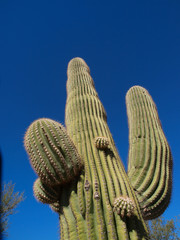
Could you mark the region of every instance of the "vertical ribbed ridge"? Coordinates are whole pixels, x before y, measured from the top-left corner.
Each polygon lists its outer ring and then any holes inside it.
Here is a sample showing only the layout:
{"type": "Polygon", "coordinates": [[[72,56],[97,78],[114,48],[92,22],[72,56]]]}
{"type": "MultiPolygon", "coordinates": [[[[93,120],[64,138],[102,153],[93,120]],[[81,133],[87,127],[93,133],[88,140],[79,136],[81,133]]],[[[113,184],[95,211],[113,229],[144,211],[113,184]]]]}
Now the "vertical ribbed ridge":
{"type": "Polygon", "coordinates": [[[64,215],[62,214],[60,214],[60,224],[61,222],[60,227],[60,239],[64,239],[68,240],[69,239],[68,236],[68,229],[67,222],[64,215]]]}
{"type": "MultiPolygon", "coordinates": [[[[76,187],[77,183],[75,182],[74,182],[70,191],[71,192],[69,200],[69,212],[71,208],[71,210],[74,218],[72,222],[73,225],[73,222],[74,221],[74,222],[76,226],[76,230],[77,238],[77,239],[82,240],[88,240],[87,237],[86,233],[87,231],[87,226],[86,226],[84,218],[82,214],[81,215],[81,210],[78,201],[78,197],[76,193],[76,187]]],[[[76,239],[76,238],[72,238],[72,239],[76,239]]]]}
{"type": "Polygon", "coordinates": [[[143,217],[146,219],[152,219],[162,214],[168,205],[170,200],[172,183],[172,158],[170,148],[164,135],[155,104],[148,92],[144,88],[137,86],[130,88],[126,96],[127,109],[129,128],[129,150],[128,171],[128,175],[132,185],[135,190],[142,209],[143,217]]]}
{"type": "Polygon", "coordinates": [[[86,210],[85,205],[84,190],[84,177],[85,176],[81,175],[79,180],[77,184],[77,192],[79,207],[81,213],[83,217],[85,216],[85,212],[86,210]]]}
{"type": "Polygon", "coordinates": [[[145,239],[146,234],[145,231],[146,227],[142,219],[138,205],[138,204],[125,172],[124,168],[120,160],[114,143],[106,121],[106,113],[98,97],[98,95],[94,87],[94,83],[90,75],[89,69],[83,59],[76,58],[71,60],[68,66],[67,96],[66,111],[66,117],[65,119],[67,131],[78,149],[81,156],[84,162],[85,168],[85,186],[84,190],[85,202],[85,207],[86,211],[85,215],[85,219],[87,223],[87,233],[88,239],[138,239],[138,230],[141,226],[141,239],[145,239]],[[113,211],[114,199],[120,195],[128,196],[134,200],[135,206],[134,216],[131,221],[128,218],[128,224],[122,220],[118,214],[113,211]],[[98,136],[108,139],[110,148],[106,149],[97,149],[95,142],[98,136]]]}

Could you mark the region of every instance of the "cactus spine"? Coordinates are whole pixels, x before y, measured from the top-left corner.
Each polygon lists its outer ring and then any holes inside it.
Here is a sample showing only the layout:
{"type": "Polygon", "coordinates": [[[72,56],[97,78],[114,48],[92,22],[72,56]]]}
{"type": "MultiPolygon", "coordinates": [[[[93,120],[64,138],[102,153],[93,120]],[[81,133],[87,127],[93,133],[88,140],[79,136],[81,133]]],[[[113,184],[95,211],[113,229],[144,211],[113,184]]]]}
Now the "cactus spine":
{"type": "Polygon", "coordinates": [[[126,173],[115,146],[112,136],[108,127],[106,113],[94,87],[94,83],[90,75],[90,70],[82,58],[74,58],[68,64],[67,97],[65,116],[66,129],[58,123],[49,119],[39,119],[30,125],[25,136],[25,146],[28,153],[33,167],[39,176],[34,185],[34,195],[39,200],[48,203],[53,210],[59,213],[60,219],[61,239],[79,240],[102,239],[106,240],[123,239],[148,239],[148,233],[144,219],[151,219],[161,215],[168,205],[171,196],[172,174],[172,159],[170,149],[163,132],[153,100],[144,88],[137,86],[131,88],[126,95],[126,100],[130,135],[129,136],[129,153],[128,172],[126,173]]]}

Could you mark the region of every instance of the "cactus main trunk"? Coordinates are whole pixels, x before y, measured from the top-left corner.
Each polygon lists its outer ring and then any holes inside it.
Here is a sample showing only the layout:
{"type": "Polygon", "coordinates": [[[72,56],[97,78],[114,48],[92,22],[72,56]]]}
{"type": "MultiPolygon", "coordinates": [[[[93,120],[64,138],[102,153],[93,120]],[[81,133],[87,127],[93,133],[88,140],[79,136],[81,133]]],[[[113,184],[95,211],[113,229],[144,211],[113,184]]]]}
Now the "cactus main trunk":
{"type": "MultiPolygon", "coordinates": [[[[75,225],[84,226],[83,232],[87,233],[85,239],[138,239],[138,235],[143,239],[146,234],[146,227],[143,221],[135,195],[118,154],[106,121],[106,113],[99,99],[92,79],[90,75],[89,69],[85,62],[81,59],[74,59],[69,63],[68,70],[67,93],[66,116],[66,125],[67,131],[73,140],[84,161],[84,173],[85,171],[84,184],[80,184],[83,189],[83,185],[89,183],[89,188],[84,190],[84,197],[85,217],[75,225]],[[118,215],[117,211],[114,211],[114,203],[116,198],[121,196],[124,196],[132,199],[135,206],[133,215],[130,217],[126,216],[122,218],[118,215]],[[95,143],[97,138],[106,138],[109,143],[107,147],[103,148],[100,147],[95,143]]],[[[71,222],[75,222],[76,214],[81,215],[80,207],[76,209],[75,214],[70,206],[69,210],[74,216],[71,222]]],[[[73,201],[81,200],[77,191],[77,196],[74,192],[74,197],[73,201]]],[[[77,239],[79,238],[77,232],[77,239]]]]}
{"type": "Polygon", "coordinates": [[[155,106],[148,93],[141,87],[132,88],[128,93],[126,99],[128,111],[130,138],[128,174],[126,172],[119,156],[107,123],[106,113],[94,87],[94,83],[90,75],[90,71],[86,63],[80,57],[71,60],[68,66],[67,97],[65,116],[66,131],[60,124],[48,119],[39,120],[30,126],[25,137],[25,145],[33,166],[40,177],[34,184],[35,197],[39,200],[50,205],[53,210],[59,213],[60,219],[61,239],[68,240],[107,240],[148,239],[148,233],[144,219],[152,218],[161,214],[168,205],[171,193],[171,178],[172,160],[169,147],[162,130],[155,106]]]}

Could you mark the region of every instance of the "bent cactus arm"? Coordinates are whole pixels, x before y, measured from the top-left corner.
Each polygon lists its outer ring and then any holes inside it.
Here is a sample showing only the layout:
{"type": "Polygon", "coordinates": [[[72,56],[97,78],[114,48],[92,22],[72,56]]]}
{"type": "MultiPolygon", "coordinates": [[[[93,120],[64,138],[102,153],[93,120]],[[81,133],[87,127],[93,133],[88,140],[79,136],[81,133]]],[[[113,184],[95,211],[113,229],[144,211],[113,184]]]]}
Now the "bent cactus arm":
{"type": "Polygon", "coordinates": [[[162,213],[168,205],[171,193],[171,178],[172,160],[170,150],[162,130],[155,106],[150,96],[144,88],[136,86],[130,89],[127,94],[126,99],[129,122],[130,134],[128,173],[126,173],[117,151],[111,134],[107,124],[107,115],[94,87],[94,83],[90,75],[90,71],[84,60],[80,58],[73,58],[68,65],[67,98],[65,116],[66,129],[58,123],[49,119],[39,119],[30,125],[25,136],[25,145],[33,166],[39,176],[34,185],[34,192],[36,199],[49,204],[51,208],[60,215],[61,239],[80,240],[109,239],[148,239],[148,233],[144,219],[154,218],[162,213]]]}
{"type": "Polygon", "coordinates": [[[136,86],[130,89],[127,94],[126,97],[127,110],[129,122],[129,156],[128,175],[131,183],[135,191],[139,201],[144,219],[148,220],[153,219],[161,215],[167,207],[170,201],[172,181],[172,158],[170,148],[163,132],[160,120],[159,119],[156,106],[146,89],[136,86]]]}

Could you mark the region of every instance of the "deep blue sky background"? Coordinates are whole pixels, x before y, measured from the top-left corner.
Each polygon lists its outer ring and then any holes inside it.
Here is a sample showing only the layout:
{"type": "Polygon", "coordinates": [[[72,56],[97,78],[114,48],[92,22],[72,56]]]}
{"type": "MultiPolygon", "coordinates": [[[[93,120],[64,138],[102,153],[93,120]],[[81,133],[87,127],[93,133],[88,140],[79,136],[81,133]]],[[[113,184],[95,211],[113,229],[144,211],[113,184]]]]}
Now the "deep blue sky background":
{"type": "Polygon", "coordinates": [[[88,63],[97,90],[107,112],[109,125],[123,162],[126,166],[128,151],[128,130],[125,103],[125,94],[132,85],[141,85],[149,91],[157,105],[160,118],[166,135],[171,147],[174,159],[174,180],[172,201],[164,216],[169,219],[180,214],[180,163],[179,159],[180,153],[180,143],[179,139],[180,133],[180,4],[179,0],[115,1],[61,1],[33,0],[29,1],[19,0],[0,0],[0,58],[1,116],[0,120],[1,130],[0,136],[3,161],[3,181],[16,183],[15,191],[25,192],[26,199],[18,207],[18,213],[10,218],[9,240],[58,239],[59,231],[58,216],[47,206],[37,202],[33,197],[32,186],[36,176],[29,163],[28,158],[23,147],[23,136],[30,123],[37,118],[47,117],[64,123],[64,113],[66,97],[66,71],[69,60],[74,57],[82,57],[88,63]]]}

